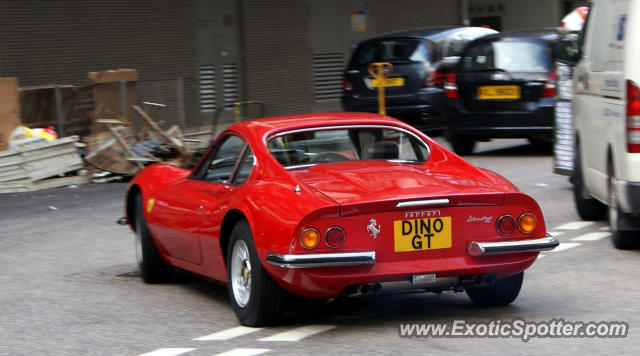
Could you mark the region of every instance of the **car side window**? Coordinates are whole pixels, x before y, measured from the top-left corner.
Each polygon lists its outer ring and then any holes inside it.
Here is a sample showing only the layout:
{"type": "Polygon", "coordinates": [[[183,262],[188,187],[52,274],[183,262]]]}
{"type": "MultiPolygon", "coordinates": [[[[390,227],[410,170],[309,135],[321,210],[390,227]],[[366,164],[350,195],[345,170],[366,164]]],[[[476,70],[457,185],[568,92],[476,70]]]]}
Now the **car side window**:
{"type": "Polygon", "coordinates": [[[241,184],[245,182],[248,178],[254,166],[256,161],[251,149],[247,145],[247,147],[240,162],[235,175],[232,180],[232,184],[241,184]]]}
{"type": "Polygon", "coordinates": [[[236,164],[242,153],[245,145],[244,141],[238,137],[233,135],[228,135],[221,143],[209,162],[202,178],[205,181],[215,182],[227,184],[236,166],[236,164]]]}

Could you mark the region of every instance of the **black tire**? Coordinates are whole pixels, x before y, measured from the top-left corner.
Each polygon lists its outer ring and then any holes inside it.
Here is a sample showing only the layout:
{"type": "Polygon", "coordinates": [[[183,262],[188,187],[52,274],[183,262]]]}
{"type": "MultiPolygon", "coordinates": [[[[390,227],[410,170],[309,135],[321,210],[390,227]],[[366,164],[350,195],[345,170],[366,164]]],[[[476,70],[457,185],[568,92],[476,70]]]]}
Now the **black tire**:
{"type": "Polygon", "coordinates": [[[614,247],[621,250],[634,249],[639,247],[640,238],[637,230],[619,230],[620,221],[624,219],[629,219],[631,218],[619,209],[617,195],[615,189],[613,189],[615,176],[614,170],[612,164],[609,162],[608,173],[609,177],[608,182],[608,191],[609,201],[608,218],[611,232],[612,240],[614,247]]]}
{"type": "Polygon", "coordinates": [[[476,143],[475,139],[468,137],[458,136],[454,136],[450,141],[451,144],[455,153],[459,155],[469,155],[473,152],[476,143]]]}
{"type": "Polygon", "coordinates": [[[531,146],[536,150],[552,153],[553,151],[553,142],[550,138],[548,139],[544,139],[536,137],[529,137],[528,140],[531,146]]]}
{"type": "Polygon", "coordinates": [[[231,305],[239,321],[245,326],[260,326],[276,324],[282,319],[288,293],[272,279],[265,271],[258,257],[249,224],[244,220],[240,220],[233,228],[228,246],[227,259],[228,291],[231,305]],[[247,258],[243,258],[242,249],[246,249],[247,258]]]}
{"type": "Polygon", "coordinates": [[[498,280],[496,280],[492,285],[475,288],[469,288],[465,290],[470,299],[476,304],[484,306],[503,306],[512,303],[518,296],[522,286],[524,271],[498,280]]]}
{"type": "Polygon", "coordinates": [[[159,253],[148,228],[144,216],[143,203],[141,194],[138,194],[135,199],[135,221],[136,243],[136,257],[143,282],[152,284],[165,282],[171,279],[174,271],[173,267],[163,261],[159,253]]]}
{"type": "Polygon", "coordinates": [[[579,216],[584,220],[604,220],[606,217],[607,209],[605,205],[593,198],[587,197],[583,181],[583,175],[580,157],[579,146],[576,146],[574,152],[573,192],[574,200],[579,216]]]}

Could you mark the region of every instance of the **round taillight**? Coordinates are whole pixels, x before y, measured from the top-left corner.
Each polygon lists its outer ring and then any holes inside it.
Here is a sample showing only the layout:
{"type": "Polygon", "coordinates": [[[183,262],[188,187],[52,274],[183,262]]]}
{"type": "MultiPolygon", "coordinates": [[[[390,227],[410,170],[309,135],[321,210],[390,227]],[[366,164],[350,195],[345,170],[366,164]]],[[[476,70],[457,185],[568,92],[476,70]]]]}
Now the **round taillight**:
{"type": "Polygon", "coordinates": [[[304,248],[308,249],[312,249],[316,247],[319,243],[320,239],[319,231],[313,228],[307,228],[302,231],[302,232],[300,236],[300,243],[304,248]]]}
{"type": "Polygon", "coordinates": [[[533,232],[536,228],[537,224],[537,220],[535,216],[531,213],[524,213],[519,217],[518,222],[518,229],[523,233],[528,234],[533,232]]]}
{"type": "Polygon", "coordinates": [[[516,222],[514,218],[512,216],[508,215],[503,215],[498,219],[497,224],[497,228],[498,232],[502,235],[509,235],[513,233],[516,229],[516,222]]]}
{"type": "Polygon", "coordinates": [[[345,240],[345,234],[343,230],[339,227],[331,227],[326,231],[325,236],[325,242],[328,246],[332,248],[336,248],[340,247],[344,244],[345,240]]]}

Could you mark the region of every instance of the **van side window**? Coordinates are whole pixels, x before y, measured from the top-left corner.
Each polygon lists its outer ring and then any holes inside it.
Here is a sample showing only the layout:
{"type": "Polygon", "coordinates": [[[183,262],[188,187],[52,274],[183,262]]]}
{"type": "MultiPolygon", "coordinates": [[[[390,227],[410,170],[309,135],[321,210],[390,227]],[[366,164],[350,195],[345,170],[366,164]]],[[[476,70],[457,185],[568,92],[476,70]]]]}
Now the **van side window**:
{"type": "MultiPolygon", "coordinates": [[[[586,55],[589,59],[591,64],[591,71],[598,72],[604,71],[606,56],[607,40],[608,30],[601,30],[596,27],[587,26],[585,31],[589,31],[591,38],[590,43],[585,44],[586,55]]],[[[606,24],[608,20],[610,8],[609,6],[601,6],[605,2],[600,2],[598,6],[591,6],[588,16],[589,22],[595,24],[606,24]]],[[[606,29],[606,25],[602,27],[606,29]]]]}
{"type": "Polygon", "coordinates": [[[579,56],[584,56],[585,54],[585,39],[587,31],[589,28],[590,20],[592,16],[593,3],[591,2],[590,1],[588,5],[590,10],[587,14],[587,16],[584,23],[578,39],[578,46],[579,56]]]}

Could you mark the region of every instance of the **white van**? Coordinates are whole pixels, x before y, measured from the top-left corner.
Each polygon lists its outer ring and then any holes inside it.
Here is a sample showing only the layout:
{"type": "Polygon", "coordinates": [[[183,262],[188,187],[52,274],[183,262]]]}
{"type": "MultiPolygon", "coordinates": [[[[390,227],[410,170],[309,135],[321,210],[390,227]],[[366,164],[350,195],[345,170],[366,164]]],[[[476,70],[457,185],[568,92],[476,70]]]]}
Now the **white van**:
{"type": "Polygon", "coordinates": [[[574,154],[574,198],[580,216],[587,221],[603,218],[608,214],[614,245],[618,248],[629,248],[638,246],[640,242],[640,0],[604,0],[592,2],[579,47],[579,60],[574,70],[572,108],[573,112],[574,154]]]}

